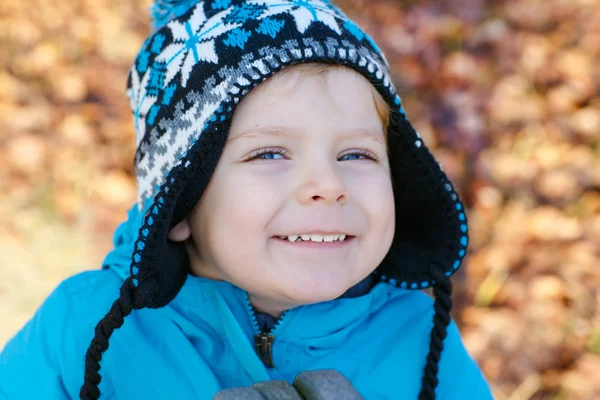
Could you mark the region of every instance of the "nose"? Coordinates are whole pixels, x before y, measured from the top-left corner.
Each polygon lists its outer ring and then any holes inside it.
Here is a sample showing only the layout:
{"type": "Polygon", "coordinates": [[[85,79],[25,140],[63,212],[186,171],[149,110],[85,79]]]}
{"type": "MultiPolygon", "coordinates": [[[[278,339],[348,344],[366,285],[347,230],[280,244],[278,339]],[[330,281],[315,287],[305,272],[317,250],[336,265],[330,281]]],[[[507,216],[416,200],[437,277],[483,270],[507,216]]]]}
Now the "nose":
{"type": "Polygon", "coordinates": [[[324,204],[335,204],[336,202],[342,205],[346,203],[348,199],[348,190],[334,163],[329,163],[323,162],[318,165],[307,166],[301,169],[300,176],[300,184],[297,191],[298,202],[302,204],[311,204],[316,202],[320,202],[324,204]]]}

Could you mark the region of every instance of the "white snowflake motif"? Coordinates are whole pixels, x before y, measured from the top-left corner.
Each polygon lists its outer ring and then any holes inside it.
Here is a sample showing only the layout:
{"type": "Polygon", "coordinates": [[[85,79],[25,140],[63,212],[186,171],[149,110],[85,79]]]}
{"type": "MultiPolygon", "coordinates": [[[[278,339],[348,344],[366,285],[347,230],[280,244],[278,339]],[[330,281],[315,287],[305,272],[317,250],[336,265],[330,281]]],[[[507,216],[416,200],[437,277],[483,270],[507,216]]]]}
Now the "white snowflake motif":
{"type": "Polygon", "coordinates": [[[342,33],[337,21],[342,16],[333,9],[326,0],[249,0],[248,3],[251,4],[264,5],[268,7],[262,15],[257,19],[263,19],[273,15],[277,15],[283,13],[287,13],[293,16],[298,30],[302,34],[311,26],[313,22],[319,21],[327,26],[337,33],[341,35],[342,33]]]}
{"type": "Polygon", "coordinates": [[[226,23],[222,20],[231,12],[233,8],[225,10],[207,19],[203,9],[202,3],[198,3],[188,20],[181,22],[177,20],[173,20],[167,24],[173,34],[173,42],[168,46],[156,57],[156,61],[163,62],[167,65],[163,87],[167,86],[177,73],[181,70],[181,85],[185,87],[194,65],[201,61],[211,62],[216,64],[219,60],[215,50],[215,38],[241,25],[234,23],[226,23]]]}
{"type": "Polygon", "coordinates": [[[126,92],[129,97],[131,109],[133,110],[136,135],[136,147],[138,147],[145,133],[146,125],[146,116],[149,110],[156,101],[158,97],[147,95],[146,88],[151,72],[149,68],[142,78],[140,79],[137,69],[134,66],[131,70],[131,86],[126,92]]]}

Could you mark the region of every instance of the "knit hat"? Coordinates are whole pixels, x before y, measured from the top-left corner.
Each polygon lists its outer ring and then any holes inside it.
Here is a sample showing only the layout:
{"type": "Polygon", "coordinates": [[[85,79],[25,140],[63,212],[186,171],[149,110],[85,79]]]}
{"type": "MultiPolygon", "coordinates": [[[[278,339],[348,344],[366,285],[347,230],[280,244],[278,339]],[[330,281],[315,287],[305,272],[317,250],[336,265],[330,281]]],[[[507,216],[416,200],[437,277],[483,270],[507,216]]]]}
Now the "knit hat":
{"type": "Polygon", "coordinates": [[[132,255],[131,271],[110,311],[98,324],[86,357],[85,379],[80,392],[81,399],[97,399],[100,393],[98,389],[100,362],[113,330],[120,327],[133,309],[164,307],[178,294],[190,271],[184,245],[167,239],[168,232],[190,212],[208,185],[224,147],[234,111],[242,99],[261,82],[289,65],[312,62],[343,65],[357,71],[372,84],[392,109],[387,135],[389,160],[394,192],[396,222],[395,235],[389,252],[374,273],[381,280],[404,289],[433,288],[435,312],[429,350],[423,375],[420,399],[433,399],[438,382],[437,370],[452,306],[450,277],[460,266],[468,245],[466,214],[452,184],[408,120],[391,79],[388,62],[376,43],[351,20],[327,0],[158,0],[152,8],[154,29],[142,46],[129,73],[127,90],[135,122],[136,144],[135,164],[138,192],[137,205],[145,215],[132,255]]]}

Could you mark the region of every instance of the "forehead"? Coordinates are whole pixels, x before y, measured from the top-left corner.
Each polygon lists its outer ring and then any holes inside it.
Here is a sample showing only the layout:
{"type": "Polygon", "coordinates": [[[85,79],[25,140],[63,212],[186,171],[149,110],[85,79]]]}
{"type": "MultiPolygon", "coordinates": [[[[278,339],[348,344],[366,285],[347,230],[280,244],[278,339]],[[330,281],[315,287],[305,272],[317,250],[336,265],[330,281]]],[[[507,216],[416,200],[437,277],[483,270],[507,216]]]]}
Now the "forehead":
{"type": "Polygon", "coordinates": [[[293,67],[276,74],[249,93],[238,106],[234,113],[230,134],[232,138],[249,129],[267,125],[290,127],[289,134],[307,129],[334,127],[339,130],[360,129],[373,131],[382,130],[381,121],[377,112],[373,95],[374,89],[368,81],[356,71],[344,67],[327,69],[321,73],[306,73],[293,67]]]}
{"type": "MultiPolygon", "coordinates": [[[[297,130],[288,126],[270,125],[252,127],[228,137],[228,143],[250,141],[254,139],[269,138],[278,138],[299,139],[303,139],[303,134],[297,130]]],[[[333,132],[334,136],[339,140],[362,139],[370,140],[385,145],[385,138],[381,129],[372,129],[367,126],[358,126],[348,129],[340,129],[333,132]]]]}
{"type": "Polygon", "coordinates": [[[271,95],[287,95],[299,86],[309,87],[314,91],[324,92],[333,97],[341,92],[352,91],[372,91],[371,84],[359,73],[351,68],[340,65],[328,65],[310,63],[290,66],[274,74],[249,94],[257,97],[261,93],[271,95]]]}

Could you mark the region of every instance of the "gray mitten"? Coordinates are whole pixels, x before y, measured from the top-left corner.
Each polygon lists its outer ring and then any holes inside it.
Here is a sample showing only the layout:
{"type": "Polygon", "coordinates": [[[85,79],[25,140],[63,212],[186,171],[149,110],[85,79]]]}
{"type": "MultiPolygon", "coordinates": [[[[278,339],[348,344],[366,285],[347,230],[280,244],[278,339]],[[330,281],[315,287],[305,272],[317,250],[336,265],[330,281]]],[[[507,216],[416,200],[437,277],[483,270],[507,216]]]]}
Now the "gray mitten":
{"type": "Polygon", "coordinates": [[[300,396],[293,386],[287,382],[282,380],[272,380],[270,381],[260,382],[250,386],[227,389],[220,391],[214,396],[213,400],[304,400],[304,398],[300,396]]]}
{"type": "Polygon", "coordinates": [[[330,399],[343,400],[363,400],[363,398],[346,377],[336,370],[331,369],[327,370],[322,370],[306,371],[298,374],[294,380],[293,385],[307,400],[326,400],[330,399]]]}
{"type": "Polygon", "coordinates": [[[335,370],[316,370],[314,371],[306,371],[297,375],[293,382],[293,386],[286,382],[281,380],[276,380],[257,383],[250,386],[223,390],[216,394],[213,400],[333,400],[364,400],[359,393],[352,385],[350,381],[339,372],[335,370]]]}

